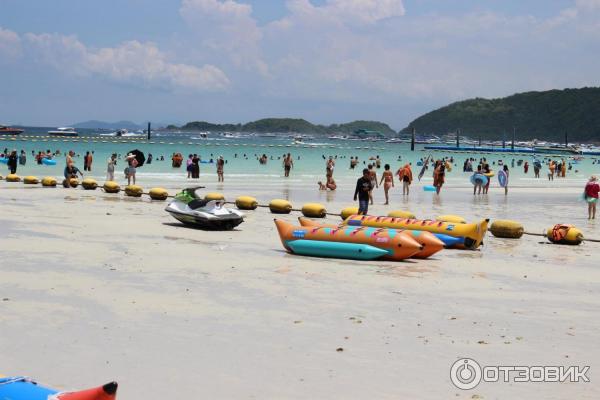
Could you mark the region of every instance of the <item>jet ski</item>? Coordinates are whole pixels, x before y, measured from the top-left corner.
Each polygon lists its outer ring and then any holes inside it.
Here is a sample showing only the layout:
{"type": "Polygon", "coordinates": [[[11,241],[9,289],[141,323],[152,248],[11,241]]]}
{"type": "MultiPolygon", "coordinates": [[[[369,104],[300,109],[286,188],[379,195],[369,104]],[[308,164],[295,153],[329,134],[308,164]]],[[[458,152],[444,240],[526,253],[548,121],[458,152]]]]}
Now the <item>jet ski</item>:
{"type": "Polygon", "coordinates": [[[206,230],[231,230],[243,222],[244,214],[236,209],[229,209],[224,206],[224,200],[207,200],[199,198],[195,191],[203,187],[195,187],[193,188],[185,188],[175,196],[173,201],[169,203],[165,210],[173,216],[177,220],[187,225],[206,230]]]}

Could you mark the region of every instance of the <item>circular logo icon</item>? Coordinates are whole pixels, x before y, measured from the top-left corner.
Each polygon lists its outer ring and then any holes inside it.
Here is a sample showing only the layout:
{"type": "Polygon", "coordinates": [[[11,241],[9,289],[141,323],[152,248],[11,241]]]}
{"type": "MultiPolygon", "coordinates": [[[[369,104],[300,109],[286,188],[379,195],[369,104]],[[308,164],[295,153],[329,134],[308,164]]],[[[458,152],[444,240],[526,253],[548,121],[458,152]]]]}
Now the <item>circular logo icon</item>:
{"type": "Polygon", "coordinates": [[[479,364],[475,360],[468,358],[462,358],[453,363],[451,368],[450,377],[453,384],[458,388],[462,390],[470,390],[476,387],[480,382],[482,378],[482,370],[479,364]]]}

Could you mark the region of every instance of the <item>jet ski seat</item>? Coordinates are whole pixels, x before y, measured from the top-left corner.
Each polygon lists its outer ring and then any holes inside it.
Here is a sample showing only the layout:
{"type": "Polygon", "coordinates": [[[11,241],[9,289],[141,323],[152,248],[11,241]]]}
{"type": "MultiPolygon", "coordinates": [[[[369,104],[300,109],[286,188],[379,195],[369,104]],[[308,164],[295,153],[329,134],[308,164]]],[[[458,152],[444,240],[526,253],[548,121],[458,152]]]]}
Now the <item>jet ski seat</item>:
{"type": "Polygon", "coordinates": [[[195,210],[201,208],[205,206],[209,203],[210,200],[200,199],[196,198],[188,203],[188,207],[193,210],[195,210]]]}

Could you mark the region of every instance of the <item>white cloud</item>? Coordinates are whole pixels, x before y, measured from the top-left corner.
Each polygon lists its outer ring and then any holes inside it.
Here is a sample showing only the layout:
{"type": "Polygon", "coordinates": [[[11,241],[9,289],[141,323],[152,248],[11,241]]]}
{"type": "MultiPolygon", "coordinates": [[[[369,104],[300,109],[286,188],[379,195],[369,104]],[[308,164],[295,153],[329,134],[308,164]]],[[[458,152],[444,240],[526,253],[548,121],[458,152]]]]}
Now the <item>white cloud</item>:
{"type": "Polygon", "coordinates": [[[257,71],[264,76],[268,75],[268,68],[261,55],[260,44],[262,33],[255,20],[252,16],[252,6],[231,0],[183,0],[180,9],[180,14],[192,30],[196,32],[201,39],[199,44],[211,51],[217,53],[226,53],[236,66],[257,71]]]}
{"type": "Polygon", "coordinates": [[[146,87],[160,87],[170,89],[181,89],[197,91],[217,91],[226,89],[231,84],[226,75],[219,69],[212,65],[196,66],[169,62],[165,53],[161,52],[155,44],[132,41],[125,42],[116,47],[93,49],[88,48],[74,36],[67,36],[56,34],[37,34],[27,33],[25,37],[33,58],[39,62],[51,66],[61,71],[68,71],[81,75],[94,75],[103,76],[114,81],[140,85],[146,87]]]}
{"type": "Polygon", "coordinates": [[[21,54],[21,42],[19,36],[14,32],[10,30],[0,27],[0,63],[4,61],[5,62],[18,58],[21,54]]]}

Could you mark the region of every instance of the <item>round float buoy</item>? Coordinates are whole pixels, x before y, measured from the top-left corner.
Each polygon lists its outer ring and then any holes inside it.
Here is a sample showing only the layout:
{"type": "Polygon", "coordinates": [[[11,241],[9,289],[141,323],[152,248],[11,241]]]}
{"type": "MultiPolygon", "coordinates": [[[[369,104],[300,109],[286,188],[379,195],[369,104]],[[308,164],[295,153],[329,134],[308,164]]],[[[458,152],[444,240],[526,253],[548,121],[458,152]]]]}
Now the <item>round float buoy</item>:
{"type": "Polygon", "coordinates": [[[6,176],[5,180],[8,182],[20,182],[21,178],[18,175],[14,174],[10,174],[6,176]]]}
{"type": "Polygon", "coordinates": [[[126,195],[130,197],[141,197],[143,193],[143,189],[141,186],[135,185],[127,185],[124,190],[126,195]]]}
{"type": "Polygon", "coordinates": [[[108,181],[104,183],[103,188],[106,193],[118,193],[120,192],[120,188],[119,184],[113,181],[108,181]]]}
{"type": "Polygon", "coordinates": [[[47,187],[56,187],[57,183],[57,182],[56,178],[52,177],[44,177],[41,182],[42,182],[42,186],[47,187]]]}
{"type": "Polygon", "coordinates": [[[69,186],[75,188],[79,185],[79,182],[77,178],[70,178],[67,182],[67,179],[63,179],[62,183],[63,187],[68,188],[69,186]]]}
{"type": "Polygon", "coordinates": [[[37,184],[39,183],[39,179],[37,177],[33,176],[27,176],[23,178],[23,183],[26,184],[37,184]]]}
{"type": "Polygon", "coordinates": [[[557,244],[577,245],[581,244],[584,238],[583,233],[578,229],[571,225],[565,224],[557,224],[553,227],[548,229],[546,235],[550,242],[557,244]]]}
{"type": "Polygon", "coordinates": [[[86,190],[95,190],[98,186],[97,181],[91,178],[87,178],[82,181],[82,187],[86,190]]]}
{"type": "Polygon", "coordinates": [[[149,191],[149,195],[152,200],[156,200],[163,201],[167,199],[168,197],[168,193],[166,189],[162,188],[153,188],[149,191]]]}
{"type": "Polygon", "coordinates": [[[508,238],[517,239],[523,236],[524,228],[522,224],[518,222],[509,220],[494,220],[490,226],[490,230],[493,236],[501,238],[508,238]]]}
{"type": "Polygon", "coordinates": [[[243,210],[252,210],[256,209],[258,205],[258,201],[254,197],[248,196],[241,196],[236,199],[235,204],[238,209],[243,210]]]}
{"type": "Polygon", "coordinates": [[[292,209],[292,205],[289,201],[281,199],[273,199],[269,204],[269,208],[272,213],[279,214],[288,214],[290,213],[292,209]]]}
{"type": "Polygon", "coordinates": [[[357,215],[359,210],[358,207],[352,206],[351,207],[347,207],[343,209],[342,209],[340,214],[342,219],[344,220],[351,216],[352,215],[357,215]]]}
{"type": "Polygon", "coordinates": [[[395,211],[390,211],[387,216],[389,217],[398,218],[416,219],[416,216],[412,212],[400,210],[393,210],[395,211]]]}
{"type": "Polygon", "coordinates": [[[303,205],[302,209],[302,213],[305,217],[314,218],[324,218],[326,215],[326,210],[324,206],[320,204],[316,203],[308,203],[303,205]]]}
{"type": "Polygon", "coordinates": [[[442,216],[437,216],[435,220],[438,221],[448,222],[450,223],[465,224],[466,220],[462,217],[455,215],[440,215],[442,216]]]}
{"type": "Polygon", "coordinates": [[[205,195],[204,199],[207,200],[211,201],[216,200],[225,200],[225,198],[223,194],[222,193],[214,192],[210,192],[205,195]]]}

